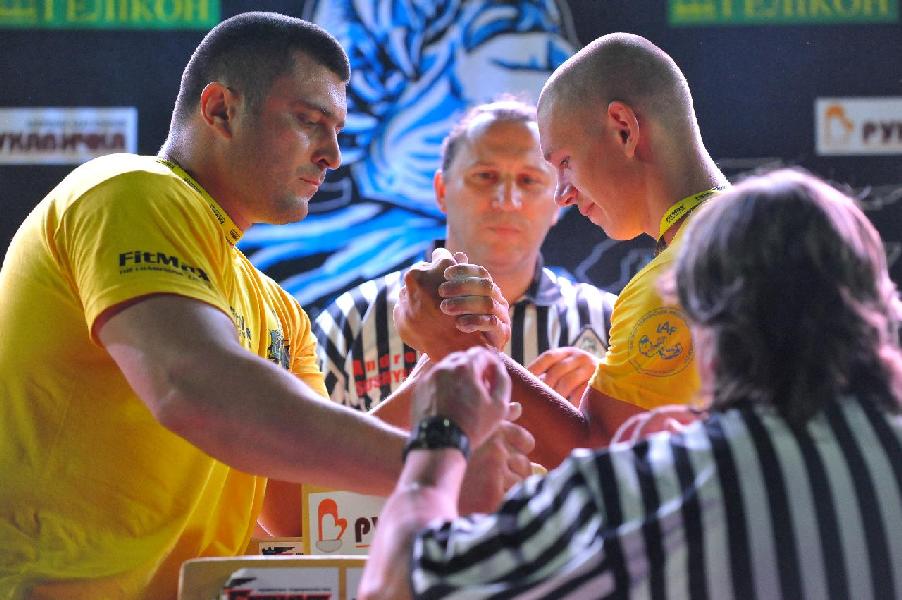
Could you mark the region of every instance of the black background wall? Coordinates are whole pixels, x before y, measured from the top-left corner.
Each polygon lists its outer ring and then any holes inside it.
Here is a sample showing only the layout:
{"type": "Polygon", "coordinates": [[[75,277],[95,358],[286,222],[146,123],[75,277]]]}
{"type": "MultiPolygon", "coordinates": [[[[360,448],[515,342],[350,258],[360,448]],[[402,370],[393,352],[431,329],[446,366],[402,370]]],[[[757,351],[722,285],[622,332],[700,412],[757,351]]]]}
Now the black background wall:
{"type": "MultiPolygon", "coordinates": [[[[652,0],[571,0],[567,2],[577,46],[611,31],[628,31],[646,36],[673,56],[689,79],[704,140],[713,157],[732,179],[757,166],[796,164],[855,189],[885,239],[897,282],[902,280],[902,263],[896,260],[902,246],[902,155],[818,156],[815,151],[815,99],[819,97],[902,97],[902,26],[898,21],[880,24],[837,24],[669,26],[666,3],[652,0]]],[[[139,114],[139,153],[155,153],[164,139],[181,71],[204,30],[61,30],[0,28],[0,107],[81,106],[136,106],[139,114]]],[[[574,212],[567,212],[546,241],[546,260],[606,287],[619,289],[629,272],[646,258],[650,240],[610,245],[602,233],[574,212]]],[[[28,212],[73,166],[0,165],[0,245],[3,249],[28,212]]],[[[221,18],[248,10],[273,10],[302,17],[304,2],[222,0],[221,18]]],[[[758,0],[737,0],[733,5],[831,5],[848,10],[867,4],[867,0],[758,0]]],[[[897,7],[896,0],[885,0],[882,4],[897,7]]]]}

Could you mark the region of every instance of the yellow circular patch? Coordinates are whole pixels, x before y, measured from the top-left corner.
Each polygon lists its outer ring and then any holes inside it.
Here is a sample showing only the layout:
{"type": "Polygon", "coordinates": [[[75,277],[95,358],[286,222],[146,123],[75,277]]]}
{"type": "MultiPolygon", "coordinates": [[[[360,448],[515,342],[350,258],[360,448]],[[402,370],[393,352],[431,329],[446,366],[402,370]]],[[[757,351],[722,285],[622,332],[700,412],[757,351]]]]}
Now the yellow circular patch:
{"type": "Polygon", "coordinates": [[[638,372],[651,376],[664,377],[679,373],[691,362],[694,355],[690,331],[682,312],[675,308],[659,308],[644,315],[634,327],[629,338],[629,361],[638,372]]]}

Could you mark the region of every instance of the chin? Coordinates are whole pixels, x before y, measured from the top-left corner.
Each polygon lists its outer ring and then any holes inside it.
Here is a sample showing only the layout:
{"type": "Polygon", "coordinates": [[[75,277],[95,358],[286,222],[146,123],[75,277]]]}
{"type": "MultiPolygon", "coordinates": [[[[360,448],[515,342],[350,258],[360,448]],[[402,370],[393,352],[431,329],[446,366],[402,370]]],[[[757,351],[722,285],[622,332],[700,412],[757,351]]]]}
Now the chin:
{"type": "Polygon", "coordinates": [[[309,199],[307,198],[302,197],[293,199],[291,203],[285,207],[285,210],[278,215],[279,221],[277,224],[284,224],[297,222],[303,220],[308,215],[309,209],[309,199]]]}
{"type": "Polygon", "coordinates": [[[626,241],[634,239],[645,233],[643,232],[628,232],[616,229],[612,229],[604,226],[604,225],[593,220],[592,222],[604,231],[605,235],[609,238],[616,241],[626,241]]]}

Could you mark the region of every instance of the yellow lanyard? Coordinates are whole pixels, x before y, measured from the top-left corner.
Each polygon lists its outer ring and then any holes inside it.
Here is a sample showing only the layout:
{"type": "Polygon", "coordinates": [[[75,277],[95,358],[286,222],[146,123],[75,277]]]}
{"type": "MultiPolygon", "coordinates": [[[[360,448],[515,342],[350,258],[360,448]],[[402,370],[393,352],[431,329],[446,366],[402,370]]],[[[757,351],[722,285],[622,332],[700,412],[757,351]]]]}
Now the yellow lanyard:
{"type": "Polygon", "coordinates": [[[687,215],[707,199],[714,194],[722,189],[721,187],[716,187],[692,195],[682,199],[673,205],[662,217],[659,228],[659,235],[656,246],[656,254],[662,251],[666,246],[666,242],[664,242],[664,236],[679,220],[687,215]]]}

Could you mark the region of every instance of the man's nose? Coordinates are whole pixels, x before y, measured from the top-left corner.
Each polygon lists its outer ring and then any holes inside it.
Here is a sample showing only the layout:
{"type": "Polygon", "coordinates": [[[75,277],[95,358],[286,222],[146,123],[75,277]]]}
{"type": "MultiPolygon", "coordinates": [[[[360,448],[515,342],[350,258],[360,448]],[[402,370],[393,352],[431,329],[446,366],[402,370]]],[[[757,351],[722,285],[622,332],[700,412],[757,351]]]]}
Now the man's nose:
{"type": "Polygon", "coordinates": [[[555,191],[555,202],[561,207],[565,207],[569,205],[577,203],[578,195],[578,189],[573,184],[568,181],[561,179],[558,184],[555,191]]]}
{"type": "Polygon", "coordinates": [[[504,179],[496,192],[495,204],[500,208],[504,210],[519,210],[522,206],[521,192],[511,179],[504,179]]]}
{"type": "Polygon", "coordinates": [[[331,135],[326,138],[321,147],[314,158],[314,162],[325,169],[335,169],[339,167],[341,163],[341,153],[337,137],[337,135],[331,135]]]}

